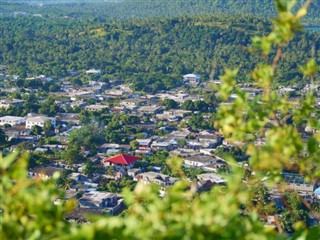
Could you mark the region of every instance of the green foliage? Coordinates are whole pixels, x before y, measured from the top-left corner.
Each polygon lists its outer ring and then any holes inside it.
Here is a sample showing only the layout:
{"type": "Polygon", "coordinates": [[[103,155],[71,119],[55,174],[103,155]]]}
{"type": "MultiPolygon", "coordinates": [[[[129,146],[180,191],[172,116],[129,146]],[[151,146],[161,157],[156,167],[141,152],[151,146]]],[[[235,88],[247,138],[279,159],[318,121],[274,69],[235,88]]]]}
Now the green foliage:
{"type": "Polygon", "coordinates": [[[62,153],[62,159],[66,161],[69,165],[70,164],[81,162],[84,160],[84,157],[79,146],[71,146],[73,147],[68,147],[68,149],[63,152],[62,153]]]}
{"type": "Polygon", "coordinates": [[[75,148],[75,146],[80,146],[87,150],[94,152],[96,151],[98,146],[102,144],[104,141],[103,131],[99,128],[93,125],[86,125],[86,126],[79,128],[81,129],[76,129],[71,132],[69,136],[69,140],[68,144],[69,148],[75,148]]]}
{"type": "Polygon", "coordinates": [[[33,125],[31,129],[32,133],[37,135],[41,135],[43,131],[43,128],[42,127],[37,125],[33,125]]]}
{"type": "Polygon", "coordinates": [[[248,157],[245,153],[240,147],[234,146],[227,147],[219,146],[215,151],[214,153],[215,155],[224,159],[231,157],[237,161],[240,162],[248,159],[248,157]]]}
{"type": "Polygon", "coordinates": [[[304,204],[300,196],[295,192],[291,192],[293,193],[286,193],[283,198],[284,204],[285,204],[285,208],[283,212],[281,213],[280,222],[285,231],[292,232],[294,231],[294,226],[297,222],[301,222],[305,224],[306,225],[308,224],[308,220],[309,218],[307,214],[307,208],[304,204]]]}
{"type": "MultiPolygon", "coordinates": [[[[202,75],[204,80],[208,80],[213,58],[215,62],[215,69],[213,79],[225,73],[225,68],[239,68],[236,80],[243,82],[253,81],[250,73],[254,68],[256,62],[261,62],[257,48],[262,44],[264,38],[268,38],[267,44],[264,48],[271,49],[273,39],[282,33],[281,27],[277,28],[277,35],[267,35],[270,31],[270,24],[264,19],[245,16],[234,16],[207,15],[199,17],[191,17],[181,16],[169,19],[165,18],[158,20],[133,20],[108,22],[95,20],[90,18],[72,19],[56,18],[58,19],[29,17],[19,18],[1,18],[3,33],[2,43],[0,47],[0,58],[3,64],[8,66],[12,74],[17,74],[22,65],[29,75],[44,74],[51,76],[60,76],[68,69],[83,71],[89,66],[100,70],[111,78],[119,78],[131,83],[133,90],[153,93],[160,90],[167,90],[181,85],[181,75],[193,72],[202,75]],[[252,55],[248,50],[253,35],[264,35],[255,39],[255,49],[256,54],[252,55]],[[91,32],[95,29],[102,29],[107,34],[93,38],[91,32]]],[[[296,69],[296,63],[306,61],[312,54],[312,49],[315,42],[319,41],[319,35],[306,32],[300,32],[287,47],[283,49],[284,54],[274,77],[277,82],[288,84],[303,79],[303,75],[296,69]]],[[[24,86],[47,92],[54,81],[50,82],[51,85],[44,85],[40,80],[26,80],[24,86]]],[[[50,115],[57,109],[57,105],[48,102],[41,104],[41,112],[50,115]]],[[[319,47],[315,44],[314,51],[314,58],[319,61],[319,47]]],[[[81,85],[79,77],[71,78],[72,83],[81,85]]],[[[291,17],[292,24],[297,20],[291,17]]],[[[294,23],[296,29],[299,23],[294,23]]]]}
{"type": "MultiPolygon", "coordinates": [[[[215,187],[209,192],[201,194],[196,193],[195,188],[189,181],[185,181],[186,175],[182,170],[182,160],[177,157],[171,158],[166,162],[174,175],[182,179],[172,186],[167,188],[164,197],[159,197],[159,186],[138,183],[133,192],[127,190],[123,192],[128,209],[126,217],[101,217],[89,224],[79,225],[65,222],[63,218],[65,211],[72,210],[73,202],[58,206],[51,204],[59,195],[53,182],[28,179],[26,170],[27,164],[25,158],[17,158],[14,154],[0,160],[1,185],[0,218],[2,236],[6,239],[202,239],[285,239],[289,237],[280,229],[278,233],[272,228],[265,227],[259,219],[259,212],[265,214],[269,212],[261,206],[269,202],[264,188],[259,189],[262,177],[269,174],[271,182],[284,168],[294,168],[304,174],[311,180],[320,177],[319,169],[313,169],[314,164],[319,166],[320,137],[319,132],[312,135],[309,140],[303,141],[298,127],[305,123],[313,129],[319,130],[320,126],[319,119],[314,119],[315,99],[311,94],[302,99],[299,106],[293,108],[286,98],[280,96],[271,88],[282,51],[278,49],[271,64],[259,64],[252,74],[257,86],[264,89],[264,93],[249,102],[248,96],[235,86],[236,71],[227,70],[222,79],[222,86],[218,94],[227,101],[234,92],[237,96],[233,104],[220,106],[217,115],[217,125],[229,141],[240,141],[249,145],[246,153],[250,156],[249,165],[256,174],[247,174],[246,169],[239,167],[235,161],[229,160],[231,173],[225,176],[226,187],[215,187]],[[252,142],[259,137],[264,137],[267,145],[255,146],[252,142]],[[292,124],[288,125],[287,120],[292,117],[292,124]],[[248,212],[246,206],[253,207],[248,212]],[[256,197],[257,203],[251,204],[256,197]]],[[[291,1],[277,0],[279,16],[274,22],[273,31],[267,36],[255,40],[255,46],[266,55],[272,54],[271,47],[282,49],[293,36],[299,25],[300,19],[304,14],[304,7],[295,14],[291,13],[291,1]]],[[[309,228],[305,225],[306,213],[304,206],[295,194],[286,194],[288,210],[284,210],[281,225],[287,231],[295,231],[290,237],[294,239],[320,239],[319,226],[309,228]]],[[[114,123],[109,126],[110,131],[119,131],[119,126],[114,123]]],[[[315,64],[309,62],[305,69],[316,69],[315,64]]],[[[107,187],[117,192],[118,183],[107,187]]],[[[113,37],[122,37],[116,33],[113,37]]],[[[159,161],[160,157],[152,161],[159,161]]]]}
{"type": "Polygon", "coordinates": [[[171,99],[165,99],[163,102],[165,110],[174,109],[179,107],[177,106],[179,106],[177,102],[171,99]]]}
{"type": "Polygon", "coordinates": [[[0,128],[0,146],[2,146],[6,144],[7,142],[8,137],[6,136],[3,130],[3,129],[0,128]]]}
{"type": "Polygon", "coordinates": [[[111,180],[103,186],[99,188],[99,190],[104,191],[118,193],[123,192],[121,191],[125,188],[129,190],[133,190],[136,185],[136,182],[131,179],[127,177],[124,177],[120,180],[111,180]]]}
{"type": "Polygon", "coordinates": [[[52,181],[42,181],[39,179],[33,179],[27,178],[27,159],[26,155],[20,156],[14,154],[6,157],[0,156],[0,171],[1,175],[0,184],[1,199],[0,204],[1,213],[0,211],[1,239],[40,239],[44,237],[48,239],[58,238],[62,232],[67,232],[71,230],[68,223],[63,220],[64,215],[66,210],[69,211],[73,208],[71,202],[65,205],[56,206],[52,204],[54,200],[62,196],[58,191],[55,185],[52,181]]]}

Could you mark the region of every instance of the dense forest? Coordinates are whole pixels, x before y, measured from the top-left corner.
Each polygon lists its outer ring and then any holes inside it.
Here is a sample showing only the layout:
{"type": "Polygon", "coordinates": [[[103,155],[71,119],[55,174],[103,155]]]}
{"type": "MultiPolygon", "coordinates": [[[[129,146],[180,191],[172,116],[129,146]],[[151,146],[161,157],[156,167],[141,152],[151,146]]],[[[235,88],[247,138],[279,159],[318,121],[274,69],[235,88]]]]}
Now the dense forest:
{"type": "MultiPolygon", "coordinates": [[[[272,0],[241,0],[237,1],[231,0],[185,0],[181,1],[173,0],[159,0],[155,1],[149,0],[111,0],[106,1],[102,0],[16,0],[2,0],[0,4],[0,13],[5,14],[11,14],[17,11],[23,11],[34,14],[41,14],[52,17],[63,16],[67,15],[71,17],[80,18],[86,18],[90,17],[102,20],[108,19],[162,17],[174,17],[184,15],[200,15],[213,13],[257,15],[265,18],[274,17],[276,12],[274,4],[272,0]]],[[[311,5],[307,15],[303,20],[305,25],[320,25],[320,0],[315,0],[311,5]]],[[[297,0],[296,10],[304,1],[304,0],[297,0]]]]}
{"type": "MultiPolygon", "coordinates": [[[[100,69],[106,79],[121,78],[128,82],[134,82],[136,90],[150,91],[173,88],[182,75],[193,72],[201,75],[203,79],[209,79],[210,72],[216,78],[223,74],[225,68],[239,68],[238,81],[250,81],[251,77],[248,73],[257,62],[270,62],[270,59],[262,58],[259,54],[248,47],[254,35],[266,35],[270,30],[270,25],[262,18],[238,16],[228,16],[215,14],[196,17],[183,16],[174,18],[148,19],[131,19],[108,22],[103,22],[87,19],[74,19],[22,17],[2,17],[0,29],[2,37],[2,41],[0,45],[0,63],[7,66],[10,74],[17,74],[21,76],[40,74],[56,77],[62,77],[67,75],[67,71],[82,71],[93,68],[100,69]],[[143,86],[150,86],[154,89],[147,89],[143,86]]],[[[285,84],[297,82],[303,78],[297,69],[297,63],[303,63],[313,55],[320,60],[320,35],[304,31],[299,33],[284,51],[278,70],[276,80],[285,84]]]]}

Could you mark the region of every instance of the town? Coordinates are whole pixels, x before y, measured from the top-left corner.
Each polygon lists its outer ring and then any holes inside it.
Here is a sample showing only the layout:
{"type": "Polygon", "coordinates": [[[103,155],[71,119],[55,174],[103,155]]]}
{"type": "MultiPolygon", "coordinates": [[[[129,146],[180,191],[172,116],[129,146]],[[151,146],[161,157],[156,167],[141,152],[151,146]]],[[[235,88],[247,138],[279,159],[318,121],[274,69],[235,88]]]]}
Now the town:
{"type": "MultiPolygon", "coordinates": [[[[222,189],[225,185],[225,178],[230,172],[228,160],[231,156],[240,167],[248,170],[252,174],[244,146],[240,143],[229,142],[215,125],[216,112],[221,104],[231,104],[235,99],[231,97],[228,102],[221,102],[217,90],[221,84],[220,80],[208,79],[204,80],[197,74],[187,74],[178,79],[179,87],[168,91],[162,90],[153,94],[132,90],[130,85],[119,79],[107,80],[99,69],[92,69],[76,72],[70,71],[66,77],[57,79],[43,75],[21,78],[17,75],[6,75],[6,66],[1,66],[0,117],[2,152],[5,154],[16,151],[30,153],[28,176],[47,180],[59,171],[58,187],[65,190],[65,198],[56,200],[54,204],[74,198],[78,203],[77,208],[65,218],[71,221],[86,222],[87,213],[114,215],[122,214],[126,209],[121,192],[125,187],[133,190],[139,180],[145,184],[155,184],[159,186],[159,195],[164,197],[167,188],[179,180],[167,164],[167,159],[179,158],[188,181],[194,185],[199,193],[218,187],[222,189]]],[[[280,200],[286,191],[295,191],[310,204],[319,204],[320,196],[320,189],[316,182],[306,182],[302,175],[284,170],[282,174],[286,184],[285,189],[274,186],[268,190],[268,201],[273,202],[280,208],[285,208],[280,200]]],[[[306,84],[302,86],[282,87],[278,88],[278,95],[288,95],[288,101],[294,106],[298,106],[300,97],[312,89],[318,94],[317,108],[320,109],[319,86],[306,84]]],[[[260,94],[264,91],[249,84],[238,85],[251,98],[260,94]]],[[[306,140],[316,132],[312,128],[306,126],[298,130],[306,140]]],[[[261,220],[267,225],[276,225],[277,217],[276,213],[261,220]]],[[[255,140],[254,144],[260,146],[265,144],[265,138],[255,140]]]]}

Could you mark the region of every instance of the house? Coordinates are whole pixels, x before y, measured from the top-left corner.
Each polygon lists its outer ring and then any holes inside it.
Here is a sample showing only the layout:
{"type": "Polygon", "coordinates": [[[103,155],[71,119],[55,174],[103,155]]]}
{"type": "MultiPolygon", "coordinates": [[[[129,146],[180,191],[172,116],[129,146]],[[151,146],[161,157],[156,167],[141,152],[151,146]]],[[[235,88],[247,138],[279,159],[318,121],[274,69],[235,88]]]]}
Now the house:
{"type": "Polygon", "coordinates": [[[115,89],[109,89],[105,91],[106,96],[107,95],[114,96],[122,96],[129,93],[128,92],[128,91],[121,90],[115,89]]]}
{"type": "Polygon", "coordinates": [[[213,183],[215,184],[224,185],[226,182],[224,178],[222,176],[215,173],[205,173],[197,175],[197,179],[200,181],[208,181],[208,180],[213,183]]]}
{"type": "Polygon", "coordinates": [[[217,169],[223,168],[227,166],[228,166],[227,162],[226,162],[222,159],[218,159],[213,163],[209,164],[203,167],[205,171],[206,170],[209,171],[213,171],[215,172],[219,170],[217,169]]]}
{"type": "Polygon", "coordinates": [[[136,141],[137,141],[139,145],[139,149],[142,150],[146,150],[150,149],[150,145],[152,141],[152,139],[136,139],[136,141]]]}
{"type": "Polygon", "coordinates": [[[44,180],[47,180],[53,177],[53,176],[56,172],[60,172],[61,173],[63,169],[54,167],[38,167],[33,169],[32,169],[28,172],[28,176],[32,178],[40,178],[44,180]]]}
{"type": "Polygon", "coordinates": [[[35,116],[33,117],[27,117],[26,120],[26,127],[27,129],[31,129],[33,126],[37,126],[44,127],[45,122],[49,120],[54,128],[55,126],[56,128],[56,119],[54,118],[42,116],[35,116]]]}
{"type": "MultiPolygon", "coordinates": [[[[311,182],[306,182],[303,176],[299,175],[300,174],[289,173],[283,172],[282,175],[284,179],[285,183],[284,189],[282,190],[286,191],[288,190],[297,191],[301,196],[312,195],[313,195],[314,190],[315,186],[315,183],[311,182]]],[[[276,190],[281,189],[281,185],[280,187],[278,186],[276,190]]]]}
{"type": "Polygon", "coordinates": [[[136,175],[140,173],[141,173],[141,169],[139,168],[131,168],[133,169],[129,169],[127,173],[129,177],[135,178],[136,175]]]}
{"type": "Polygon", "coordinates": [[[161,141],[163,142],[159,141],[158,142],[156,141],[152,143],[151,146],[152,150],[158,151],[156,150],[165,150],[165,149],[170,151],[171,150],[174,148],[173,144],[169,143],[171,142],[165,141],[161,141]]]}
{"type": "Polygon", "coordinates": [[[101,153],[107,153],[108,151],[111,152],[127,152],[131,149],[130,145],[126,144],[118,144],[110,143],[106,143],[100,146],[98,151],[101,153]]]}
{"type": "Polygon", "coordinates": [[[108,166],[113,165],[128,166],[132,166],[134,162],[135,162],[141,159],[141,158],[124,154],[119,154],[105,159],[104,158],[103,163],[108,166]]]}
{"type": "Polygon", "coordinates": [[[115,193],[103,192],[94,191],[90,191],[83,194],[83,195],[78,201],[81,208],[104,209],[103,208],[113,207],[117,205],[118,203],[118,198],[116,194],[115,193]]]}
{"type": "Polygon", "coordinates": [[[187,129],[182,129],[178,131],[173,131],[170,135],[175,138],[178,139],[185,139],[189,136],[191,132],[187,129]]]}
{"type": "Polygon", "coordinates": [[[69,175],[69,179],[73,180],[77,182],[84,182],[88,181],[88,178],[84,175],[80,173],[73,172],[74,173],[72,173],[69,175]]]}
{"type": "Polygon", "coordinates": [[[89,69],[91,70],[87,70],[86,73],[87,74],[99,74],[100,75],[102,73],[101,70],[97,69],[89,69]]]}
{"type": "Polygon", "coordinates": [[[196,167],[201,168],[214,163],[218,160],[216,158],[211,156],[203,155],[198,154],[198,155],[189,156],[183,157],[184,163],[185,166],[192,167],[196,167]]]}
{"type": "Polygon", "coordinates": [[[106,110],[108,107],[106,105],[92,104],[94,105],[89,105],[85,107],[85,110],[88,111],[96,111],[94,112],[106,110]]]}
{"type": "Polygon", "coordinates": [[[160,120],[166,120],[170,122],[176,122],[180,121],[180,118],[172,115],[166,114],[156,114],[156,118],[160,120]]]}
{"type": "Polygon", "coordinates": [[[120,100],[120,105],[125,107],[129,109],[133,109],[133,108],[141,106],[146,104],[148,102],[144,99],[136,98],[132,98],[128,99],[125,99],[121,101],[120,100]]]}
{"type": "Polygon", "coordinates": [[[200,82],[200,76],[195,74],[188,74],[183,76],[183,81],[193,86],[198,86],[200,82]]]}
{"type": "Polygon", "coordinates": [[[160,113],[162,112],[162,108],[158,106],[154,105],[152,106],[144,106],[140,107],[137,111],[141,113],[151,114],[155,114],[160,113]]]}
{"type": "Polygon", "coordinates": [[[141,181],[146,185],[152,183],[158,184],[159,185],[163,187],[169,186],[174,184],[179,179],[171,177],[167,175],[156,172],[150,171],[151,172],[146,172],[138,174],[135,178],[136,180],[141,181]]]}
{"type": "Polygon", "coordinates": [[[0,110],[1,108],[8,109],[10,107],[22,107],[23,103],[25,102],[24,100],[14,99],[11,100],[7,99],[2,99],[4,100],[0,100],[0,110]]]}
{"type": "Polygon", "coordinates": [[[183,118],[192,113],[192,111],[186,110],[175,109],[171,109],[163,112],[165,114],[171,115],[176,117],[180,117],[183,118]]]}
{"type": "Polygon", "coordinates": [[[0,126],[2,126],[6,124],[8,124],[12,126],[23,124],[26,122],[26,118],[24,117],[8,116],[3,116],[5,117],[0,117],[0,126]]]}

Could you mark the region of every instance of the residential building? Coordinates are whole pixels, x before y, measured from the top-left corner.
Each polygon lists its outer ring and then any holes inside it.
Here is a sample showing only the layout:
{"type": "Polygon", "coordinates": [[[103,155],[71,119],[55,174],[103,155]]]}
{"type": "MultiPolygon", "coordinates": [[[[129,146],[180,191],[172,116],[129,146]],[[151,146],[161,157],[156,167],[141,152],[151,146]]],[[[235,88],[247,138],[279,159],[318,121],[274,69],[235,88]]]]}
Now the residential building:
{"type": "Polygon", "coordinates": [[[26,118],[24,117],[8,116],[3,116],[5,117],[0,117],[0,126],[2,126],[6,124],[8,124],[12,126],[23,124],[26,122],[26,118]]]}
{"type": "Polygon", "coordinates": [[[10,107],[22,107],[23,103],[25,102],[24,100],[14,99],[11,100],[7,99],[3,99],[1,100],[0,101],[0,110],[1,108],[8,109],[10,107]]]}
{"type": "Polygon", "coordinates": [[[103,163],[108,166],[113,165],[123,166],[127,166],[128,167],[133,165],[133,163],[141,159],[141,158],[124,154],[118,154],[118,155],[107,158],[103,160],[103,163]]]}
{"type": "Polygon", "coordinates": [[[200,76],[195,74],[188,74],[183,76],[183,81],[186,81],[184,82],[191,84],[189,85],[195,86],[199,85],[200,81],[200,76]]]}
{"type": "Polygon", "coordinates": [[[91,191],[89,192],[85,192],[82,197],[78,200],[80,208],[86,208],[99,210],[105,209],[109,209],[111,215],[115,215],[113,214],[122,210],[120,209],[123,209],[123,200],[118,197],[116,193],[105,192],[91,191]]]}
{"type": "Polygon", "coordinates": [[[91,70],[87,70],[86,73],[87,74],[101,74],[102,73],[101,70],[97,69],[89,69],[91,70]]]}
{"type": "Polygon", "coordinates": [[[138,109],[138,112],[142,113],[153,114],[161,113],[162,109],[161,107],[154,105],[152,106],[143,106],[138,109]]]}
{"type": "Polygon", "coordinates": [[[215,163],[218,159],[212,156],[202,155],[198,154],[200,155],[189,156],[183,157],[184,163],[185,166],[196,167],[202,167],[215,163]]]}
{"type": "Polygon", "coordinates": [[[102,111],[108,108],[106,105],[103,105],[95,104],[93,105],[89,105],[85,107],[85,110],[88,111],[102,111]]]}
{"type": "Polygon", "coordinates": [[[56,127],[56,118],[41,116],[35,116],[33,117],[27,117],[26,120],[26,127],[27,129],[31,129],[32,127],[36,125],[37,126],[44,127],[45,122],[49,120],[50,120],[53,127],[56,127]]]}
{"type": "Polygon", "coordinates": [[[135,178],[136,180],[141,181],[145,184],[148,185],[146,184],[154,183],[159,185],[163,187],[169,186],[174,184],[179,179],[171,177],[167,175],[156,172],[150,171],[151,172],[146,172],[138,174],[135,178]]]}
{"type": "Polygon", "coordinates": [[[213,183],[221,185],[224,185],[226,182],[224,178],[222,176],[215,173],[205,173],[197,175],[197,179],[200,181],[208,181],[208,180],[212,182],[213,183]]]}

